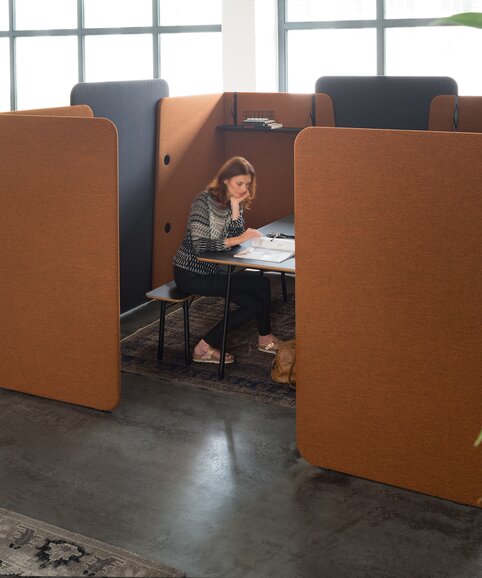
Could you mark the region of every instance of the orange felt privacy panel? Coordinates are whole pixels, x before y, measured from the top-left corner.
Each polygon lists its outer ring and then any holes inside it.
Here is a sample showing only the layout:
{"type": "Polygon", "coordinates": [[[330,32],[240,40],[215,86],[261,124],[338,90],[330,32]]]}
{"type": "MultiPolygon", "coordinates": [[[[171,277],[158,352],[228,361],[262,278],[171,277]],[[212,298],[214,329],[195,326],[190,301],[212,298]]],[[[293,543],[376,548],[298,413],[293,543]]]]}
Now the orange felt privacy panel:
{"type": "Polygon", "coordinates": [[[24,115],[58,116],[92,117],[93,117],[93,111],[88,105],[75,105],[73,106],[58,107],[50,108],[25,110],[13,111],[3,114],[24,115]]]}
{"type": "Polygon", "coordinates": [[[119,345],[117,134],[114,125],[106,119],[19,115],[0,115],[0,263],[2,282],[0,316],[2,320],[0,378],[0,387],[103,410],[112,409],[118,402],[120,390],[119,345]]]}
{"type": "Polygon", "coordinates": [[[482,495],[482,450],[473,446],[482,424],[482,323],[482,260],[482,134],[441,132],[321,128],[308,128],[299,135],[295,147],[295,187],[297,262],[296,325],[297,347],[297,438],[301,453],[312,464],[475,506],[482,495]]]}
{"type": "Polygon", "coordinates": [[[458,98],[450,95],[445,95],[441,96],[438,96],[432,99],[430,106],[429,119],[429,130],[436,131],[450,131],[454,130],[454,124],[456,112],[455,103],[458,98]]]}
{"type": "Polygon", "coordinates": [[[311,116],[312,108],[312,94],[270,93],[238,92],[237,95],[237,120],[240,125],[245,117],[250,116],[254,112],[269,113],[269,116],[286,127],[306,127],[312,124],[311,116]]]}
{"type": "Polygon", "coordinates": [[[332,98],[328,94],[324,93],[317,93],[314,95],[315,101],[315,107],[316,113],[315,117],[316,121],[316,126],[334,127],[335,125],[334,107],[332,98]]]}
{"type": "Polygon", "coordinates": [[[282,133],[275,130],[269,131],[245,131],[236,132],[227,131],[224,133],[226,158],[237,155],[245,156],[255,167],[257,182],[257,196],[251,208],[245,211],[244,215],[246,226],[257,228],[292,213],[294,209],[293,178],[293,150],[296,133],[282,133]]]}
{"type": "Polygon", "coordinates": [[[223,94],[187,97],[168,97],[160,99],[158,109],[158,143],[154,211],[153,252],[153,288],[173,279],[172,259],[183,237],[191,204],[195,197],[204,189],[224,161],[222,134],[215,128],[224,123],[225,113],[223,94]]]}
{"type": "Polygon", "coordinates": [[[294,212],[293,151],[297,132],[244,130],[231,130],[222,127],[226,125],[241,125],[243,118],[251,114],[268,113],[285,128],[301,129],[312,124],[314,115],[317,123],[334,124],[332,100],[326,95],[271,93],[227,93],[222,94],[163,98],[159,101],[157,168],[155,203],[153,264],[153,288],[172,279],[172,258],[183,237],[191,204],[196,195],[204,189],[224,162],[234,156],[243,156],[253,164],[257,177],[257,196],[251,209],[245,212],[246,226],[257,228],[294,212]]]}
{"type": "MultiPolygon", "coordinates": [[[[245,212],[245,221],[247,226],[257,228],[292,213],[294,209],[293,180],[293,148],[297,132],[285,132],[277,130],[267,131],[228,131],[224,131],[225,153],[226,159],[236,155],[244,156],[254,165],[257,177],[257,196],[250,210],[245,212]]],[[[303,128],[312,124],[313,104],[312,94],[264,93],[237,93],[237,119],[239,125],[245,116],[257,111],[272,114],[274,120],[283,124],[283,128],[303,128]]]]}
{"type": "Polygon", "coordinates": [[[482,96],[463,96],[457,97],[445,95],[436,97],[431,102],[430,110],[429,129],[434,130],[469,132],[482,132],[482,96]]]}

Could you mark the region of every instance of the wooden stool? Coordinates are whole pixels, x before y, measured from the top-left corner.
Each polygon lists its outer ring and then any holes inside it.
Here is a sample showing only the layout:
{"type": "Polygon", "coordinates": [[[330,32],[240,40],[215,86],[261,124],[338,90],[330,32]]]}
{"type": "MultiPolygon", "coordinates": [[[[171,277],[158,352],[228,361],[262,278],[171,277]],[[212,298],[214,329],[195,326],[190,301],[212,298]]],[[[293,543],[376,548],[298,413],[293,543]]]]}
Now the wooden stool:
{"type": "Polygon", "coordinates": [[[189,321],[189,310],[190,300],[194,296],[180,291],[174,281],[171,281],[146,293],[146,297],[160,302],[159,336],[158,343],[158,360],[162,360],[163,353],[165,318],[165,313],[167,304],[182,303],[184,319],[184,337],[185,359],[186,365],[189,365],[191,361],[190,348],[189,321]]]}

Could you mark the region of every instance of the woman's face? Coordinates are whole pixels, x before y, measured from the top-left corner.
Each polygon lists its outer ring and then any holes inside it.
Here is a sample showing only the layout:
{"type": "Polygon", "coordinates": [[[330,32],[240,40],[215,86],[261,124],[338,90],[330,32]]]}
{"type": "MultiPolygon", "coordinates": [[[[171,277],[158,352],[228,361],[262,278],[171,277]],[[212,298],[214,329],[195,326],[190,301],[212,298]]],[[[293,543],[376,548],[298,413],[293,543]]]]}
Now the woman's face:
{"type": "Polygon", "coordinates": [[[234,197],[236,199],[242,199],[247,196],[250,190],[249,186],[251,183],[251,175],[238,175],[224,181],[227,188],[227,194],[228,198],[234,197]]]}

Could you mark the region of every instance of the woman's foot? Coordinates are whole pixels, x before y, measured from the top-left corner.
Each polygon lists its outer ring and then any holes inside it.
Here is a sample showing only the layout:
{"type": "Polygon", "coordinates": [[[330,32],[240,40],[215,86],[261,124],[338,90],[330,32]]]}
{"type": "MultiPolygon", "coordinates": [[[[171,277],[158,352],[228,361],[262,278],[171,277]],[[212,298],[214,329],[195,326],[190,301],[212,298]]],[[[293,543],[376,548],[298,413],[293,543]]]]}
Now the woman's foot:
{"type": "MultiPolygon", "coordinates": [[[[205,363],[209,363],[220,364],[221,354],[220,350],[212,347],[206,342],[202,340],[195,346],[192,358],[194,362],[205,363]]],[[[229,364],[234,362],[234,355],[227,353],[225,355],[225,364],[229,364]]]]}
{"type": "Polygon", "coordinates": [[[280,340],[272,334],[269,334],[265,336],[259,336],[258,341],[258,350],[264,352],[272,354],[276,354],[279,346],[280,340]]]}

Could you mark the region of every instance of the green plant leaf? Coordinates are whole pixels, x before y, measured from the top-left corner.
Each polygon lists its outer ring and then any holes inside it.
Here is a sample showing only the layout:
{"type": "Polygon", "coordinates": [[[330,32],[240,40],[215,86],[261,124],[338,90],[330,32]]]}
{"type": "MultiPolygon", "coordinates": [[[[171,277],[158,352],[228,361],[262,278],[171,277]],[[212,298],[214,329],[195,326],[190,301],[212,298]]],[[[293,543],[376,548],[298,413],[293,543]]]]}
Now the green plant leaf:
{"type": "Polygon", "coordinates": [[[479,446],[482,442],[482,428],[479,434],[474,443],[474,447],[475,447],[479,446]]]}
{"type": "Polygon", "coordinates": [[[482,28],[482,13],[478,12],[463,12],[465,13],[460,13],[447,17],[436,20],[431,24],[436,25],[460,25],[474,27],[478,28],[482,28]]]}

